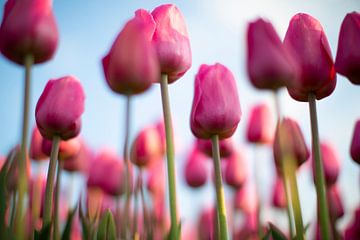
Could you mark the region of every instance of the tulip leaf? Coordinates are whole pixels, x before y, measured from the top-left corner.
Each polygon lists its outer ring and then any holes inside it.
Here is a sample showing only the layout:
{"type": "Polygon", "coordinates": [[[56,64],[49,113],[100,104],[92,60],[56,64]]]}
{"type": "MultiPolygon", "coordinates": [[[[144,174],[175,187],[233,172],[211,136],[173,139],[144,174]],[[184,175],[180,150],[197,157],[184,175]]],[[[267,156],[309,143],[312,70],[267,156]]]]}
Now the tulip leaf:
{"type": "Polygon", "coordinates": [[[81,205],[81,201],[79,201],[79,216],[81,221],[82,229],[82,235],[83,239],[89,239],[90,233],[90,227],[88,222],[83,213],[81,205]]]}
{"type": "Polygon", "coordinates": [[[271,236],[273,240],[287,240],[287,238],[284,233],[282,233],[280,229],[275,226],[274,224],[270,223],[269,224],[270,229],[271,233],[271,236]]]}
{"type": "Polygon", "coordinates": [[[34,233],[34,239],[37,240],[45,240],[50,239],[51,229],[51,225],[52,223],[51,222],[47,224],[48,225],[43,226],[41,230],[40,231],[36,231],[35,229],[34,233]]]}
{"type": "Polygon", "coordinates": [[[114,219],[112,214],[109,209],[108,209],[103,216],[100,221],[97,234],[97,239],[100,240],[115,240],[116,238],[116,231],[114,219]]]}
{"type": "Polygon", "coordinates": [[[74,216],[76,212],[77,208],[75,207],[73,210],[69,211],[67,218],[67,221],[62,235],[61,240],[70,240],[71,234],[72,224],[74,216]]]}

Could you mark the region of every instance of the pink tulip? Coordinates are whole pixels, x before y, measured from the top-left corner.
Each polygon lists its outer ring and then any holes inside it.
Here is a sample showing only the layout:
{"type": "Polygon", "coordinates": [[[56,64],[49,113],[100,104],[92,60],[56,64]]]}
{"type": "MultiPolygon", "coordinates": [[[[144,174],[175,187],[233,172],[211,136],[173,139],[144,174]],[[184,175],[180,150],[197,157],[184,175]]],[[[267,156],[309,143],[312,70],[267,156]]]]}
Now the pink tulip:
{"type": "MultiPolygon", "coordinates": [[[[79,153],[81,147],[81,143],[79,137],[75,137],[66,141],[60,141],[58,156],[59,161],[60,160],[65,160],[69,158],[71,158],[75,156],[79,153]]],[[[46,154],[48,156],[50,156],[52,147],[52,141],[44,138],[42,142],[42,152],[46,154]]]]}
{"type": "Polygon", "coordinates": [[[148,176],[146,185],[149,192],[153,195],[160,196],[164,195],[165,189],[165,177],[166,179],[165,172],[166,174],[165,169],[164,162],[160,160],[157,161],[156,160],[153,164],[152,163],[148,169],[148,176]]]}
{"type": "Polygon", "coordinates": [[[210,208],[206,208],[201,211],[200,216],[198,220],[198,238],[196,239],[203,240],[215,239],[215,230],[214,232],[216,225],[216,209],[212,207],[210,208]]]}
{"type": "Polygon", "coordinates": [[[353,219],[345,229],[344,240],[358,240],[360,237],[360,208],[358,207],[354,212],[354,217],[353,219]]]}
{"type": "Polygon", "coordinates": [[[260,18],[253,22],[249,23],[247,31],[247,69],[249,77],[253,86],[259,89],[266,89],[275,90],[281,87],[293,85],[294,82],[297,77],[298,73],[297,65],[289,51],[284,46],[271,23],[260,18]]]}
{"type": "Polygon", "coordinates": [[[32,133],[30,146],[29,153],[30,158],[37,161],[44,160],[48,159],[48,155],[43,152],[42,150],[42,146],[43,138],[36,125],[35,125],[32,133]]]}
{"type": "Polygon", "coordinates": [[[290,118],[284,118],[281,123],[281,126],[283,130],[281,137],[285,139],[282,140],[287,145],[280,148],[280,141],[279,128],[277,128],[274,141],[273,148],[274,157],[276,168],[279,174],[281,171],[282,151],[285,151],[295,157],[296,163],[299,168],[303,163],[307,161],[310,155],[310,153],[306,144],[302,133],[299,125],[296,121],[290,118]]]}
{"type": "Polygon", "coordinates": [[[155,50],[150,41],[155,30],[155,23],[150,14],[147,11],[139,10],[135,13],[135,17],[126,23],[126,24],[115,40],[108,54],[102,59],[103,68],[106,80],[109,86],[114,92],[127,95],[142,93],[150,87],[154,82],[158,81],[160,72],[155,50]]]}
{"type": "Polygon", "coordinates": [[[55,136],[59,136],[63,140],[67,140],[76,136],[79,134],[81,126],[81,116],[84,111],[84,101],[85,97],[83,89],[79,80],[72,76],[67,76],[54,80],[50,80],[47,84],[41,96],[40,97],[36,106],[35,114],[37,126],[40,132],[44,138],[51,139],[55,136]]]}
{"type": "Polygon", "coordinates": [[[166,152],[166,140],[165,125],[163,119],[159,120],[156,124],[156,128],[158,132],[161,141],[162,149],[162,154],[164,155],[166,152]]]}
{"type": "Polygon", "coordinates": [[[178,8],[172,4],[164,4],[154,9],[151,13],[156,24],[156,28],[152,40],[156,50],[160,65],[161,73],[168,75],[168,83],[171,83],[175,81],[185,74],[187,70],[191,67],[192,61],[190,43],[184,17],[178,8]]]}
{"type": "Polygon", "coordinates": [[[131,150],[130,159],[133,163],[139,167],[145,167],[150,165],[153,161],[158,160],[162,157],[162,146],[160,137],[158,132],[155,127],[150,126],[143,129],[136,137],[132,145],[131,150]]]}
{"type": "Polygon", "coordinates": [[[235,233],[235,235],[234,239],[240,240],[244,239],[255,240],[259,239],[258,236],[258,222],[257,218],[258,218],[255,211],[255,213],[246,213],[244,217],[244,222],[240,229],[235,233]]]}
{"type": "Polygon", "coordinates": [[[353,12],[347,14],[342,23],[339,35],[338,47],[337,52],[335,64],[336,71],[342,75],[346,77],[354,84],[360,84],[360,47],[358,43],[360,42],[360,14],[357,12],[353,12]]]}
{"type": "Polygon", "coordinates": [[[330,217],[336,220],[344,216],[344,208],[342,198],[340,192],[340,190],[337,184],[335,184],[327,188],[327,198],[329,207],[330,217]]]}
{"type": "Polygon", "coordinates": [[[39,175],[34,177],[35,176],[32,177],[29,186],[29,207],[33,210],[31,211],[36,212],[38,218],[42,217],[43,213],[43,209],[45,197],[46,180],[46,176],[42,174],[39,175]]]}
{"type": "Polygon", "coordinates": [[[272,127],[272,119],[270,110],[267,104],[263,103],[254,106],[251,110],[250,115],[247,126],[247,138],[248,142],[253,143],[268,144],[272,142],[274,135],[274,130],[272,127]]]}
{"type": "MultiPolygon", "coordinates": [[[[226,158],[230,156],[231,156],[234,151],[234,143],[232,138],[227,138],[219,141],[219,145],[220,155],[221,158],[226,158]]],[[[197,140],[196,144],[198,149],[209,157],[211,158],[212,156],[212,145],[211,140],[203,139],[197,139],[197,140]]]]}
{"type": "Polygon", "coordinates": [[[356,163],[360,164],[360,120],[357,120],[355,124],[354,131],[353,130],[353,135],[351,143],[350,152],[352,158],[356,163]]]}
{"type": "Polygon", "coordinates": [[[192,107],[190,122],[192,132],[197,138],[208,139],[214,135],[218,135],[220,139],[231,137],[236,129],[241,117],[241,112],[239,99],[235,80],[232,73],[223,65],[218,63],[214,65],[201,65],[195,79],[195,92],[192,107]]]}
{"type": "Polygon", "coordinates": [[[246,183],[244,186],[236,191],[234,199],[234,205],[235,209],[241,210],[246,213],[256,213],[258,209],[258,197],[256,192],[255,185],[251,183],[246,183]]]}
{"type": "Polygon", "coordinates": [[[5,4],[3,17],[0,29],[0,50],[2,54],[12,61],[19,64],[24,64],[25,57],[29,55],[33,57],[34,63],[42,63],[52,58],[58,45],[58,31],[52,9],[52,0],[26,0],[22,1],[18,0],[8,0],[5,4]]]}
{"type": "Polygon", "coordinates": [[[300,68],[300,75],[293,87],[288,87],[288,90],[291,97],[298,101],[308,101],[308,97],[309,93],[313,93],[316,97],[319,100],[330,95],[336,87],[336,75],[329,44],[324,31],[320,23],[316,19],[309,15],[302,13],[298,13],[291,19],[284,41],[285,46],[291,49],[300,68]]]}
{"type": "Polygon", "coordinates": [[[208,178],[207,159],[195,146],[191,151],[185,163],[185,166],[184,171],[186,183],[191,187],[195,188],[203,186],[206,182],[208,178]]]}
{"type": "MultiPolygon", "coordinates": [[[[80,148],[78,153],[73,156],[66,159],[66,161],[63,161],[62,165],[61,165],[63,169],[69,172],[77,172],[77,171],[85,173],[87,172],[91,161],[93,157],[93,154],[90,149],[83,140],[80,140],[80,148]]],[[[60,150],[61,148],[61,143],[60,145],[60,150]]]]}
{"type": "Polygon", "coordinates": [[[225,170],[224,179],[226,183],[227,184],[232,187],[236,189],[238,189],[242,187],[247,179],[248,175],[247,169],[247,165],[244,157],[240,150],[234,150],[233,154],[227,159],[225,166],[225,170]]]}
{"type": "Polygon", "coordinates": [[[278,176],[277,176],[272,189],[272,205],[276,208],[285,209],[287,205],[285,189],[284,190],[284,185],[282,177],[278,176]]]}

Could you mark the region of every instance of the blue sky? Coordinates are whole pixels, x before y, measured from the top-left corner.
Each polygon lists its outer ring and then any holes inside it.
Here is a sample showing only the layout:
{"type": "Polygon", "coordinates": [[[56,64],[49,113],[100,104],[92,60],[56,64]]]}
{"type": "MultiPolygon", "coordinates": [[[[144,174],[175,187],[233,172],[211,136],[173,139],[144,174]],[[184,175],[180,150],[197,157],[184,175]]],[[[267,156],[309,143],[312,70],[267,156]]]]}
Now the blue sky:
{"type": "MultiPolygon", "coordinates": [[[[184,77],[170,86],[170,97],[175,129],[179,142],[177,157],[178,175],[182,174],[182,164],[187,151],[192,143],[193,139],[189,126],[189,118],[193,93],[193,80],[200,64],[204,63],[211,64],[219,62],[229,67],[236,76],[243,116],[235,137],[237,144],[242,146],[252,164],[253,149],[245,144],[244,132],[250,107],[260,101],[266,101],[272,107],[271,93],[256,91],[249,83],[245,69],[245,34],[247,22],[259,17],[270,19],[282,38],[285,34],[290,18],[298,12],[309,13],[321,22],[327,35],[334,57],[336,52],[339,28],[342,20],[347,12],[360,11],[360,2],[356,0],[343,0],[295,1],[275,0],[271,1],[261,0],[246,1],[230,0],[194,0],[192,1],[173,1],[181,10],[185,17],[191,42],[193,58],[193,66],[184,77]]],[[[127,1],[54,1],[54,10],[60,33],[60,44],[53,61],[33,67],[32,82],[32,96],[31,127],[34,122],[34,110],[36,102],[48,80],[70,74],[77,76],[83,84],[86,94],[86,109],[83,118],[82,135],[95,150],[108,145],[119,152],[123,142],[123,126],[125,99],[111,92],[105,82],[101,65],[101,59],[107,52],[116,36],[126,21],[133,16],[134,11],[139,8],[151,10],[157,6],[168,1],[151,1],[147,0],[127,1]]],[[[321,139],[328,139],[336,145],[344,165],[340,177],[341,191],[346,197],[346,209],[351,211],[359,202],[359,168],[351,162],[348,151],[354,123],[360,116],[358,105],[360,101],[359,87],[350,84],[348,80],[338,76],[338,83],[333,95],[318,102],[318,108],[321,139]]],[[[10,148],[20,140],[23,81],[24,70],[0,56],[0,134],[0,154],[5,155],[10,148]]],[[[162,117],[161,102],[159,86],[155,84],[148,92],[135,98],[133,105],[133,125],[131,131],[132,139],[140,128],[162,117]]],[[[198,191],[188,190],[179,178],[179,194],[180,209],[185,220],[191,221],[201,205],[205,202],[212,203],[214,194],[210,185],[198,191]]],[[[308,144],[311,144],[308,108],[306,104],[297,102],[288,97],[285,89],[281,93],[283,112],[299,121],[308,144]]],[[[312,179],[305,168],[299,175],[301,202],[302,200],[305,222],[309,222],[315,215],[314,194],[312,179]]],[[[262,149],[260,155],[263,159],[263,164],[259,170],[261,177],[263,197],[267,196],[271,185],[267,185],[272,174],[272,153],[267,149],[262,149]]],[[[0,0],[2,7],[6,1],[0,0]]],[[[342,226],[348,221],[345,217],[342,226]]],[[[0,15],[4,12],[1,6],[0,15]]]]}

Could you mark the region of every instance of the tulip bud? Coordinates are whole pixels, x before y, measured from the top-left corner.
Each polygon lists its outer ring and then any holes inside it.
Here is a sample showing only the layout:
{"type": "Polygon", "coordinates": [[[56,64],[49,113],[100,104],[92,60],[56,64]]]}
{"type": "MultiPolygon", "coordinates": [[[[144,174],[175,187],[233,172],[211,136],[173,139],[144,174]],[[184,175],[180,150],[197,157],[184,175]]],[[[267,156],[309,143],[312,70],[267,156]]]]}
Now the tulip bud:
{"type": "Polygon", "coordinates": [[[234,208],[240,210],[241,210],[246,213],[256,213],[258,209],[258,198],[254,184],[250,183],[245,183],[247,184],[243,187],[237,190],[234,197],[234,208]]]}
{"type": "Polygon", "coordinates": [[[168,83],[171,83],[175,81],[185,74],[187,70],[191,67],[192,59],[189,38],[183,15],[175,5],[171,4],[164,4],[154,9],[151,13],[156,24],[156,28],[152,40],[156,50],[160,65],[161,73],[168,75],[168,83]]]}
{"type": "Polygon", "coordinates": [[[162,149],[161,140],[157,130],[153,126],[147,127],[142,130],[137,136],[134,141],[131,148],[131,154],[130,159],[133,163],[139,167],[144,167],[148,166],[152,162],[161,158],[162,154],[162,149]]]}
{"type": "Polygon", "coordinates": [[[158,132],[161,141],[162,149],[162,154],[163,156],[166,152],[166,140],[165,125],[163,119],[162,119],[156,123],[156,128],[158,132]]]}
{"type": "MultiPolygon", "coordinates": [[[[324,172],[324,174],[327,187],[328,186],[335,184],[337,180],[340,171],[341,165],[340,159],[338,154],[335,148],[331,143],[327,142],[321,142],[320,145],[321,155],[324,172]]],[[[315,162],[313,161],[313,170],[314,182],[315,180],[315,165],[314,167],[315,162]]]]}
{"type": "Polygon", "coordinates": [[[278,176],[277,176],[273,186],[272,197],[272,205],[276,208],[285,209],[287,205],[285,189],[284,188],[284,183],[282,177],[278,176]]]}
{"type": "Polygon", "coordinates": [[[352,158],[356,163],[360,164],[360,120],[357,120],[357,121],[354,128],[353,135],[351,143],[350,153],[352,158]]]}
{"type": "Polygon", "coordinates": [[[236,129],[241,117],[241,112],[239,99],[235,80],[232,73],[223,65],[218,63],[214,65],[201,65],[195,79],[195,90],[190,121],[192,133],[198,138],[209,139],[214,135],[218,135],[220,139],[231,137],[236,129]]]}
{"type": "Polygon", "coordinates": [[[282,130],[280,133],[279,126],[277,127],[273,146],[273,151],[276,168],[279,174],[281,171],[282,151],[285,151],[290,154],[295,158],[298,167],[300,167],[303,163],[307,161],[310,155],[310,153],[306,144],[302,133],[299,124],[295,120],[288,118],[284,118],[282,121],[280,126],[282,130]],[[284,146],[280,146],[280,141],[287,144],[284,146]],[[279,138],[284,138],[282,140],[279,138]]]}
{"type": "Polygon", "coordinates": [[[143,10],[138,10],[135,17],[126,23],[126,24],[114,42],[108,54],[102,59],[103,68],[106,80],[109,86],[114,92],[127,95],[143,93],[146,90],[155,82],[160,78],[159,74],[160,72],[155,50],[150,41],[155,29],[155,23],[150,14],[143,10]]]}
{"type": "Polygon", "coordinates": [[[331,218],[336,220],[344,216],[344,208],[343,203],[340,192],[339,191],[338,185],[335,184],[327,188],[327,197],[329,208],[330,216],[331,218]]]}
{"type": "Polygon", "coordinates": [[[148,191],[154,195],[156,196],[160,196],[164,194],[165,188],[165,169],[164,162],[160,160],[156,161],[152,164],[150,166],[148,170],[147,187],[148,191]]]}
{"type": "Polygon", "coordinates": [[[79,134],[81,126],[81,116],[84,110],[84,101],[85,97],[83,89],[79,80],[72,76],[67,76],[54,80],[50,80],[47,84],[41,96],[40,97],[36,106],[35,114],[37,126],[43,137],[52,140],[53,136],[58,136],[63,140],[67,140],[76,136],[79,134]]]}
{"type": "MultiPolygon", "coordinates": [[[[65,160],[69,158],[73,157],[79,153],[81,145],[80,141],[78,137],[64,141],[60,141],[58,156],[59,161],[60,160],[65,160]]],[[[52,155],[51,154],[52,146],[52,141],[47,139],[43,139],[42,144],[42,151],[48,156],[52,155]]]]}
{"type": "Polygon", "coordinates": [[[360,42],[360,14],[357,12],[353,12],[347,14],[342,23],[339,35],[338,46],[335,63],[335,67],[337,72],[346,77],[354,84],[360,84],[360,47],[358,43],[360,42]]]}
{"type": "Polygon", "coordinates": [[[268,105],[264,103],[256,105],[251,109],[250,116],[248,121],[247,130],[247,138],[248,142],[253,143],[267,144],[272,142],[273,138],[274,132],[272,128],[272,119],[270,111],[268,105]]]}
{"type": "MultiPolygon", "coordinates": [[[[80,147],[79,152],[71,157],[67,158],[61,165],[61,167],[65,170],[69,172],[74,172],[79,171],[85,173],[88,171],[90,161],[92,160],[93,155],[91,151],[84,141],[80,139],[80,147]]],[[[60,144],[60,153],[61,151],[61,142],[60,144]]]]}
{"type": "Polygon", "coordinates": [[[253,86],[259,89],[266,89],[275,90],[281,87],[293,85],[293,83],[297,77],[298,73],[297,65],[289,51],[284,46],[271,23],[260,18],[248,25],[247,34],[247,69],[249,77],[253,86]]]}
{"type": "Polygon", "coordinates": [[[201,240],[215,239],[215,231],[214,231],[216,224],[216,209],[212,207],[210,208],[206,208],[201,211],[200,216],[198,220],[198,239],[201,240]]]}
{"type": "Polygon", "coordinates": [[[42,146],[43,138],[36,125],[35,125],[32,132],[31,141],[30,145],[29,154],[30,158],[37,161],[38,160],[44,160],[48,159],[48,155],[43,152],[42,150],[42,146]]]}
{"type": "Polygon", "coordinates": [[[318,100],[319,100],[328,96],[332,93],[336,85],[336,75],[329,44],[324,31],[320,23],[314,18],[309,15],[302,13],[298,13],[291,20],[283,43],[292,51],[297,62],[300,68],[301,73],[294,86],[288,86],[288,91],[292,98],[298,101],[308,101],[308,97],[309,93],[313,93],[318,100]]]}
{"type": "MultiPolygon", "coordinates": [[[[226,158],[231,156],[234,151],[234,144],[232,138],[227,138],[219,141],[219,145],[220,155],[221,158],[226,158]]],[[[212,157],[212,144],[211,140],[203,139],[197,139],[197,140],[196,144],[198,149],[203,153],[207,155],[208,157],[212,157]]]]}
{"type": "Polygon", "coordinates": [[[200,152],[198,150],[195,146],[190,153],[185,163],[185,168],[184,170],[186,183],[191,187],[195,188],[203,186],[206,182],[208,177],[207,170],[207,158],[200,152]]]}
{"type": "Polygon", "coordinates": [[[234,150],[233,154],[226,161],[224,178],[225,182],[230,186],[236,189],[237,189],[241,188],[244,184],[248,176],[247,167],[247,165],[244,157],[240,150],[234,150]]]}
{"type": "Polygon", "coordinates": [[[34,63],[42,63],[52,58],[58,45],[58,31],[52,9],[52,0],[28,0],[24,1],[12,0],[8,0],[5,4],[3,17],[0,29],[0,52],[10,60],[21,65],[24,64],[25,57],[29,55],[33,56],[34,63]]]}
{"type": "Polygon", "coordinates": [[[346,228],[345,231],[345,240],[356,240],[360,238],[360,208],[356,208],[354,212],[354,217],[353,219],[346,228]]]}

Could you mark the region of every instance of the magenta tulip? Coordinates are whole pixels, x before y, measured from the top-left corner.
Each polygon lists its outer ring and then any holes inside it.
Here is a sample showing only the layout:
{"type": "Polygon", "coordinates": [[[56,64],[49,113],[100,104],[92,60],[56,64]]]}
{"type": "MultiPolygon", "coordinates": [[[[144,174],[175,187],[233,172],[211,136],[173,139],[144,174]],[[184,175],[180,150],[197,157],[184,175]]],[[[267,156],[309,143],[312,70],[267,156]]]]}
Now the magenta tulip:
{"type": "Polygon", "coordinates": [[[360,208],[358,207],[354,212],[354,216],[352,220],[346,228],[345,230],[345,234],[344,239],[347,240],[356,240],[360,238],[360,208]]]}
{"type": "Polygon", "coordinates": [[[185,167],[184,170],[186,183],[191,187],[195,188],[203,186],[206,182],[208,177],[207,160],[207,159],[195,146],[191,151],[185,163],[185,167]]]}
{"type": "Polygon", "coordinates": [[[127,22],[122,30],[115,40],[108,54],[102,59],[103,68],[106,80],[109,86],[114,92],[127,95],[142,93],[150,87],[154,82],[158,81],[160,72],[155,50],[150,41],[155,29],[155,23],[150,14],[144,10],[138,10],[136,13],[134,18],[127,22]]]}
{"type": "MultiPolygon", "coordinates": [[[[62,163],[61,167],[65,170],[69,172],[79,172],[86,173],[88,170],[91,160],[92,162],[93,154],[89,148],[84,141],[85,140],[80,140],[80,148],[78,153],[68,158],[62,163]]],[[[61,150],[61,143],[60,145],[60,152],[61,150]]]]}
{"type": "MultiPolygon", "coordinates": [[[[220,155],[221,158],[226,158],[231,156],[234,151],[234,143],[232,138],[227,138],[219,141],[219,145],[220,155]]],[[[198,149],[209,157],[212,157],[212,145],[211,140],[203,139],[197,139],[197,140],[196,144],[198,149]]]]}
{"type": "Polygon", "coordinates": [[[8,0],[5,4],[4,13],[0,29],[0,52],[10,60],[16,63],[23,65],[24,61],[27,56],[32,56],[34,63],[42,63],[52,58],[58,45],[58,31],[52,9],[52,0],[27,0],[23,1],[17,0],[8,0]]]}
{"type": "Polygon", "coordinates": [[[348,14],[347,14],[342,23],[339,35],[338,47],[337,52],[335,63],[335,68],[337,72],[346,77],[354,84],[360,84],[360,47],[358,43],[360,42],[360,14],[357,12],[353,12],[348,14]]]}
{"type": "Polygon", "coordinates": [[[272,119],[270,110],[267,104],[263,103],[254,106],[251,110],[250,115],[247,126],[247,138],[248,142],[252,143],[261,144],[268,144],[272,142],[274,135],[274,130],[272,124],[272,119]]]}
{"type": "Polygon", "coordinates": [[[43,138],[36,125],[35,125],[32,132],[30,147],[29,151],[29,155],[32,160],[41,161],[39,160],[44,160],[48,159],[48,155],[45,154],[42,150],[42,146],[43,138]]]}
{"type": "Polygon", "coordinates": [[[213,65],[201,65],[195,79],[195,90],[190,120],[192,133],[198,138],[208,139],[215,135],[218,135],[220,139],[231,137],[236,129],[241,117],[241,112],[236,83],[233,74],[223,65],[218,63],[213,65]]]}
{"type": "Polygon", "coordinates": [[[198,220],[198,238],[196,239],[203,240],[215,239],[215,235],[216,217],[216,209],[212,207],[211,208],[207,208],[203,209],[200,213],[200,216],[198,220]]]}
{"type": "Polygon", "coordinates": [[[247,165],[244,157],[240,150],[234,150],[234,151],[231,156],[227,159],[225,166],[225,170],[224,179],[226,183],[227,184],[232,187],[236,189],[238,189],[242,187],[247,179],[248,175],[247,169],[247,165]]]}
{"type": "Polygon", "coordinates": [[[247,31],[247,69],[249,77],[253,86],[259,89],[264,89],[275,90],[281,87],[288,86],[292,86],[298,74],[297,65],[289,51],[284,46],[271,23],[260,18],[253,22],[249,23],[247,31]]]}
{"type": "Polygon", "coordinates": [[[287,205],[285,189],[284,190],[284,185],[282,177],[278,176],[277,176],[272,189],[272,205],[277,208],[284,209],[285,209],[287,205]]]}
{"type": "MultiPolygon", "coordinates": [[[[79,152],[81,147],[81,143],[79,137],[75,137],[77,138],[73,138],[66,141],[61,141],[59,146],[58,159],[61,160],[66,160],[69,158],[76,156],[79,152]]],[[[50,156],[52,147],[52,141],[47,139],[43,139],[42,144],[42,152],[46,154],[48,156],[50,156]]]]}
{"type": "Polygon", "coordinates": [[[256,213],[258,209],[258,198],[254,184],[247,182],[245,186],[237,190],[234,197],[234,205],[235,209],[240,210],[246,213],[256,213]]]}
{"type": "Polygon", "coordinates": [[[298,13],[291,20],[283,43],[294,53],[294,56],[300,68],[300,75],[293,87],[289,85],[288,90],[291,97],[298,101],[308,101],[308,94],[313,93],[318,100],[319,100],[328,96],[332,93],[336,85],[336,77],[334,65],[329,44],[324,31],[320,23],[316,19],[309,15],[302,13],[298,13]]]}
{"type": "Polygon", "coordinates": [[[164,4],[154,9],[151,13],[156,24],[156,28],[152,40],[156,50],[159,61],[162,74],[168,74],[168,83],[171,83],[175,81],[185,74],[187,70],[191,67],[192,59],[189,39],[184,17],[178,8],[172,4],[164,4]]]}
{"type": "Polygon", "coordinates": [[[165,191],[165,169],[164,162],[159,159],[159,160],[152,163],[148,169],[148,176],[146,185],[148,190],[152,195],[157,196],[163,196],[165,191]]]}
{"type": "Polygon", "coordinates": [[[336,220],[344,216],[344,207],[341,194],[340,195],[340,190],[337,184],[334,184],[327,189],[327,197],[329,205],[329,207],[330,217],[336,220]]]}
{"type": "Polygon", "coordinates": [[[353,135],[351,143],[350,152],[352,158],[356,163],[360,164],[360,120],[357,120],[357,121],[354,128],[353,135]]]}
{"type": "Polygon", "coordinates": [[[51,139],[55,136],[59,136],[63,140],[67,140],[76,136],[79,134],[81,126],[81,116],[84,111],[84,105],[85,95],[81,84],[79,80],[72,76],[67,76],[54,80],[50,80],[47,84],[41,96],[40,97],[36,106],[35,114],[37,126],[40,132],[44,138],[51,139]]]}

